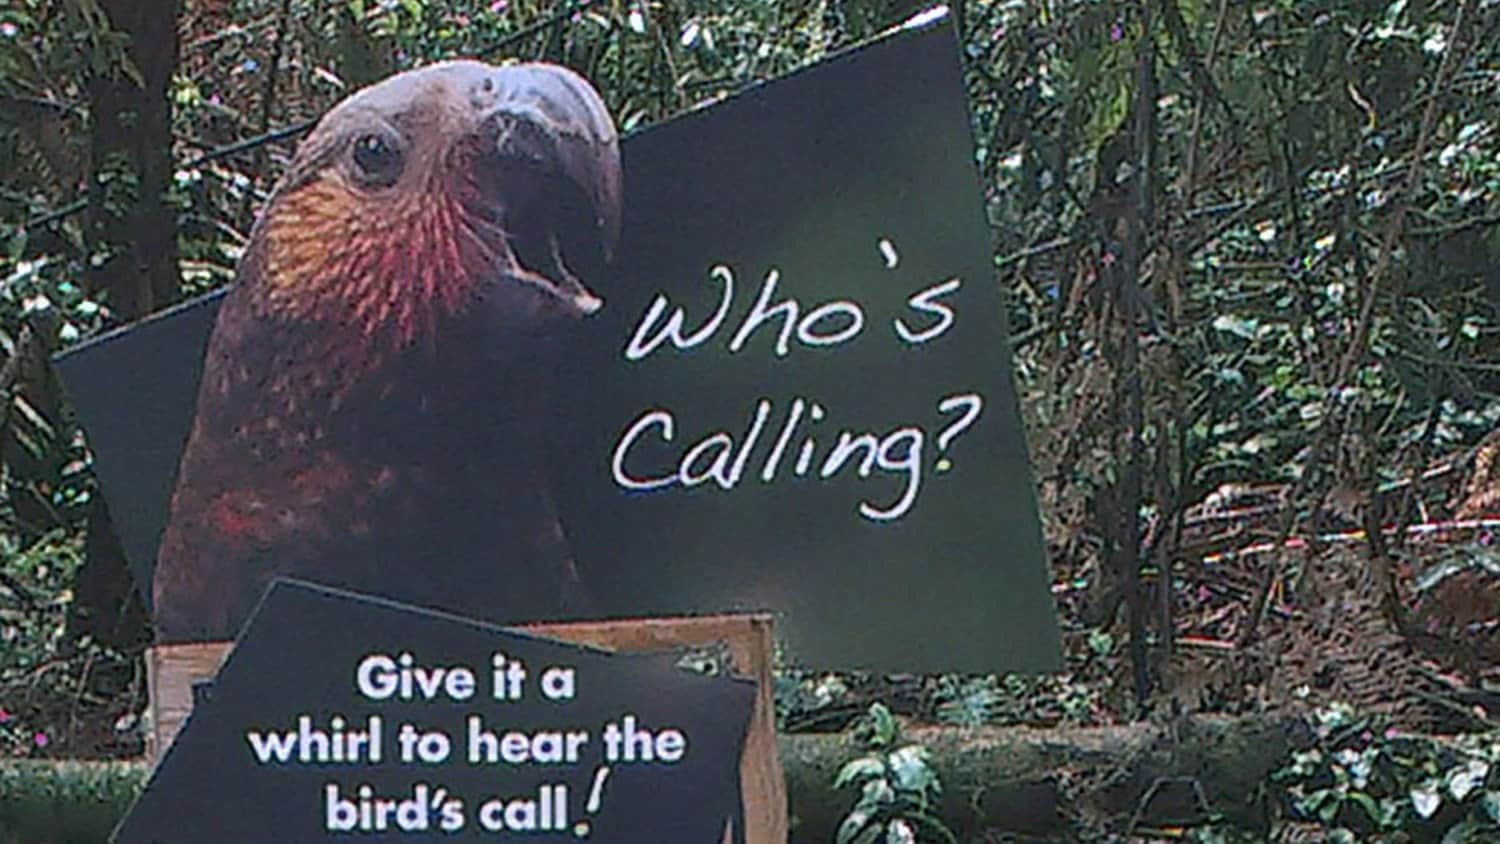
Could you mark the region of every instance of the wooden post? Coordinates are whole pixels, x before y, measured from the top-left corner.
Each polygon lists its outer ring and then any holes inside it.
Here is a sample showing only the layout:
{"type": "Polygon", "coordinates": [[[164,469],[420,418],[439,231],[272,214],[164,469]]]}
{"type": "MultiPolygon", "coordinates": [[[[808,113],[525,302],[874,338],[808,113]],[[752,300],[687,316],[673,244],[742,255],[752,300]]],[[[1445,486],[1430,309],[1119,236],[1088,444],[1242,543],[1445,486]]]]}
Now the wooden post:
{"type": "MultiPolygon", "coordinates": [[[[517,631],[612,651],[647,652],[726,645],[736,675],[757,682],[757,695],[745,741],[740,768],[748,844],[781,844],[787,840],[787,805],[785,783],[777,752],[771,677],[772,625],[770,615],[747,614],[617,621],[556,622],[517,626],[517,631]]],[[[147,762],[154,766],[193,709],[193,684],[213,679],[232,645],[229,641],[155,646],[147,650],[147,672],[151,729],[147,743],[147,762]]]]}

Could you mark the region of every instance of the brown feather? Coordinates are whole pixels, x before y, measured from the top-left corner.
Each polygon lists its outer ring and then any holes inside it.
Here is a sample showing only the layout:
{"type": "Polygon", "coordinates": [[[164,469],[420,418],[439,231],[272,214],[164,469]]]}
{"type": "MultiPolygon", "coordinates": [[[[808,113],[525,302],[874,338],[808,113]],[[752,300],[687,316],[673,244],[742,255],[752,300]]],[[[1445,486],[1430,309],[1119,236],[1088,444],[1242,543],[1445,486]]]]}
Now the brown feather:
{"type": "Polygon", "coordinates": [[[556,69],[498,69],[465,61],[403,74],[357,94],[331,111],[303,145],[257,226],[210,340],[194,424],[181,461],[153,580],[154,612],[159,641],[231,637],[272,576],[291,574],[457,610],[508,617],[554,609],[574,570],[550,495],[545,462],[547,363],[560,333],[593,297],[561,262],[559,242],[588,240],[607,253],[619,220],[618,145],[596,95],[574,76],[556,69]],[[374,136],[405,164],[394,178],[372,179],[351,152],[359,139],[374,136]],[[581,231],[566,231],[559,198],[578,189],[598,207],[581,231]],[[523,266],[516,246],[520,237],[550,241],[546,266],[523,266]],[[522,129],[530,146],[512,154],[508,133],[522,129]]]}

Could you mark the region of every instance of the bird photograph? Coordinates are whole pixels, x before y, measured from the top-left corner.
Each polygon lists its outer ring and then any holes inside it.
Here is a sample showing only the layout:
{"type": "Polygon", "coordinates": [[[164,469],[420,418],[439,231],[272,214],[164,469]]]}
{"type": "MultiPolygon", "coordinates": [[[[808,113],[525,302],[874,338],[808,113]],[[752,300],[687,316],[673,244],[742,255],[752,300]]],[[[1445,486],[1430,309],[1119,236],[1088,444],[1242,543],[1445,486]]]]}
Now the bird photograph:
{"type": "Polygon", "coordinates": [[[552,497],[548,471],[549,381],[555,362],[604,301],[594,288],[618,240],[622,210],[622,177],[617,130],[593,86],[573,71],[543,62],[496,66],[474,61],[449,61],[396,75],[352,94],[328,112],[304,140],[257,221],[209,340],[191,430],[181,456],[151,583],[152,617],[159,643],[232,639],[272,579],[288,575],[487,619],[576,611],[585,593],[552,497]]]}

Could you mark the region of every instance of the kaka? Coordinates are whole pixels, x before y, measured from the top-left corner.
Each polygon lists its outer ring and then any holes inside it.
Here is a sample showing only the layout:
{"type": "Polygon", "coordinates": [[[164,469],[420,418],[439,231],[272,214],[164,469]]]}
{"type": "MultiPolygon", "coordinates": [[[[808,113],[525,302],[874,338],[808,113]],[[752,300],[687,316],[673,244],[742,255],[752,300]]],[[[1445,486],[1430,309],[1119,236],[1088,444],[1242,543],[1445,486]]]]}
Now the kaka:
{"type": "Polygon", "coordinates": [[[532,64],[498,67],[464,60],[403,73],[356,93],[330,111],[305,140],[257,222],[208,344],[193,426],[183,452],[153,575],[153,619],[160,642],[232,638],[273,576],[286,574],[495,620],[554,615],[583,593],[548,486],[549,372],[575,324],[602,304],[581,281],[604,266],[619,235],[622,193],[617,133],[597,94],[580,76],[554,65],[532,64]]]}

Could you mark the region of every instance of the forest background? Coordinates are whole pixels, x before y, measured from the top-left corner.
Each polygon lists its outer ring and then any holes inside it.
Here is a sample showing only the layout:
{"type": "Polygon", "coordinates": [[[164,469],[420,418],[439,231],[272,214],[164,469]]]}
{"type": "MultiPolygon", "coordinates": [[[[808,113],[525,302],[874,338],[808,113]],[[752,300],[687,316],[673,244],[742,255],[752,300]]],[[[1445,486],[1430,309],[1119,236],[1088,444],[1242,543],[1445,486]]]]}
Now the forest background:
{"type": "MultiPolygon", "coordinates": [[[[999,283],[1007,291],[1012,349],[1065,640],[1066,670],[1046,677],[881,677],[803,672],[790,654],[777,682],[784,731],[838,730],[875,711],[953,725],[1101,726],[1194,713],[1300,716],[1322,725],[1323,755],[1283,770],[1288,817],[1337,828],[1352,810],[1368,829],[1399,829],[1440,815],[1422,796],[1432,791],[1460,810],[1444,826],[1500,824],[1500,738],[1399,770],[1391,743],[1404,732],[1495,737],[1500,718],[1500,312],[1500,3],[1495,0],[1138,0],[955,2],[999,283]],[[1380,788],[1346,754],[1357,751],[1395,766],[1380,788]],[[1487,760],[1473,787],[1452,788],[1453,771],[1475,771],[1487,760]]],[[[253,220],[309,123],[346,94],[389,73],[443,58],[544,59],[576,68],[594,82],[626,134],[855,44],[922,9],[906,0],[12,0],[0,15],[0,513],[0,757],[131,758],[142,750],[146,630],[108,567],[77,575],[89,548],[103,548],[87,446],[45,361],[57,351],[229,281],[253,220]]]]}

